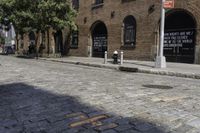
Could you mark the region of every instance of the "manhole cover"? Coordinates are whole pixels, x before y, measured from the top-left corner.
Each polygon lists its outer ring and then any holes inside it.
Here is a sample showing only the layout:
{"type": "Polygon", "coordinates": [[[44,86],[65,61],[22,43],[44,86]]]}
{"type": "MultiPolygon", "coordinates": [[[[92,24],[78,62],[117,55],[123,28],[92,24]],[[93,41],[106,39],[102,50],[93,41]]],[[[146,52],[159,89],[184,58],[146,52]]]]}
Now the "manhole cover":
{"type": "Polygon", "coordinates": [[[144,85],[142,86],[148,88],[161,89],[173,89],[173,87],[164,85],[152,85],[148,84],[150,85],[144,85]]]}

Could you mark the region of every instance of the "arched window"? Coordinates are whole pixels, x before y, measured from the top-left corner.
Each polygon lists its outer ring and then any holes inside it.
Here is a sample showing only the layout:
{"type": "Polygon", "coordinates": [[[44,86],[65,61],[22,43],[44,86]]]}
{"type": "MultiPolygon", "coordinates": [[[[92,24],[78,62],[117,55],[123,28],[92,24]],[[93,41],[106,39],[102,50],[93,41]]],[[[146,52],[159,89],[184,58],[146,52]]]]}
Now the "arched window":
{"type": "Polygon", "coordinates": [[[123,22],[124,26],[124,34],[123,38],[124,36],[123,42],[124,40],[124,46],[135,46],[136,42],[136,22],[134,17],[132,16],[127,16],[124,20],[123,22]]]}

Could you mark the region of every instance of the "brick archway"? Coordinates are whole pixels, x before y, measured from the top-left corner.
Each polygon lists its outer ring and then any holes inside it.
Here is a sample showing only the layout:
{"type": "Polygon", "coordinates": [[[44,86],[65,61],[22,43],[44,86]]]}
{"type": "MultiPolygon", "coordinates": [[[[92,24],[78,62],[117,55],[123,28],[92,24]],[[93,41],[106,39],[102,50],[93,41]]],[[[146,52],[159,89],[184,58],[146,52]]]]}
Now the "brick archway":
{"type": "Polygon", "coordinates": [[[170,11],[166,13],[165,24],[165,33],[164,50],[164,54],[166,57],[167,61],[171,62],[190,63],[194,63],[195,54],[196,36],[196,28],[197,26],[196,21],[191,13],[183,9],[173,9],[175,10],[170,10],[170,11]]]}

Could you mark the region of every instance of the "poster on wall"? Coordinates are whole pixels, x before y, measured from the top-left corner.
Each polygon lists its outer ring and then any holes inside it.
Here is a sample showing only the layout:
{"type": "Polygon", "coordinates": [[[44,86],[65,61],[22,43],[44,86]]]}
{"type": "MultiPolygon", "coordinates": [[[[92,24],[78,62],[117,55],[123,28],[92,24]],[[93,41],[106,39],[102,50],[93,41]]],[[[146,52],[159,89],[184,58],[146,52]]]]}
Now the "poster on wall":
{"type": "Polygon", "coordinates": [[[97,35],[99,36],[94,36],[93,39],[93,56],[96,57],[104,57],[104,52],[107,51],[107,37],[103,35],[97,35]]]}
{"type": "Polygon", "coordinates": [[[194,59],[195,41],[195,31],[193,30],[183,30],[179,31],[167,31],[165,32],[164,41],[164,55],[166,56],[167,60],[167,61],[178,62],[193,63],[194,59]]]}
{"type": "Polygon", "coordinates": [[[195,39],[194,41],[194,36],[195,34],[193,30],[188,30],[186,31],[175,31],[165,32],[164,43],[164,49],[174,48],[175,47],[188,48],[192,48],[194,47],[195,39]]]}
{"type": "Polygon", "coordinates": [[[99,50],[103,48],[101,47],[106,47],[107,45],[107,40],[106,36],[95,36],[93,39],[93,44],[94,48],[98,48],[99,50]]]}

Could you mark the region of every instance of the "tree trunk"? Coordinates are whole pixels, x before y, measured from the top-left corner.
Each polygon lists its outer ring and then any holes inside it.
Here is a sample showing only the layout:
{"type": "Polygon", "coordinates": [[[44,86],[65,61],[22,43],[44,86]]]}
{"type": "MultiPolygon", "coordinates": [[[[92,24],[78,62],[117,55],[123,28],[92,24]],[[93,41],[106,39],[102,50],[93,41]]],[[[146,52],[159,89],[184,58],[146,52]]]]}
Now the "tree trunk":
{"type": "Polygon", "coordinates": [[[69,31],[67,38],[67,53],[65,54],[69,55],[70,49],[71,36],[71,31],[69,31]]]}
{"type": "Polygon", "coordinates": [[[69,30],[69,33],[68,31],[67,36],[64,43],[64,48],[65,52],[64,52],[66,56],[68,56],[70,51],[70,47],[71,37],[71,30],[69,30]]]}
{"type": "Polygon", "coordinates": [[[36,58],[37,60],[38,58],[39,48],[40,46],[39,41],[38,41],[40,36],[40,32],[36,32],[35,45],[36,43],[36,56],[35,54],[36,58]]]}
{"type": "Polygon", "coordinates": [[[49,33],[49,27],[47,30],[47,52],[49,56],[50,52],[50,41],[49,38],[50,40],[49,33]]]}
{"type": "Polygon", "coordinates": [[[17,53],[19,49],[19,38],[18,40],[19,36],[19,33],[17,31],[16,36],[16,49],[17,53]]]}

